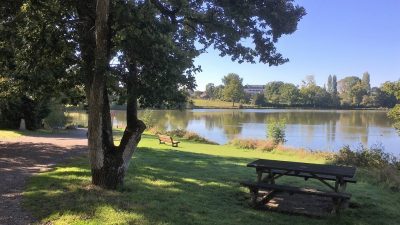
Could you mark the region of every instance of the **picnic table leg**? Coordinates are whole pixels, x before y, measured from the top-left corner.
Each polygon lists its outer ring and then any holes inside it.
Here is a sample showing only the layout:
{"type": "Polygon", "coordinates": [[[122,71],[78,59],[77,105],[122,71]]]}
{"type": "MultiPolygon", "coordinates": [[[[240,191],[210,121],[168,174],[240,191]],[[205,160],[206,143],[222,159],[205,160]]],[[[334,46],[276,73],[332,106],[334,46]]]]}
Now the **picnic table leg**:
{"type": "Polygon", "coordinates": [[[251,203],[250,203],[253,208],[256,208],[258,205],[257,199],[258,197],[258,188],[250,188],[251,203]]]}
{"type": "Polygon", "coordinates": [[[262,171],[258,170],[257,171],[257,182],[261,182],[262,180],[262,171]]]}

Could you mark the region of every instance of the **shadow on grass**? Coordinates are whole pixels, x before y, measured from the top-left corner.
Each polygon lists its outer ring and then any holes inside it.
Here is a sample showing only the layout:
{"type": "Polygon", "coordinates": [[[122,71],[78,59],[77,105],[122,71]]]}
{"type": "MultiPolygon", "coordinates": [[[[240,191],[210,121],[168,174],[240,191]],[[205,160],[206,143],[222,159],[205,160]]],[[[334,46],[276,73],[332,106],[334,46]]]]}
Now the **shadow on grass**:
{"type": "Polygon", "coordinates": [[[72,223],[88,223],[155,224],[280,224],[309,224],[381,224],[396,223],[399,214],[395,208],[387,206],[387,201],[395,202],[399,200],[399,196],[377,196],[375,192],[379,190],[367,184],[361,184],[350,191],[360,192],[353,195],[360,203],[361,207],[347,210],[339,217],[332,217],[321,219],[310,218],[266,211],[258,211],[249,207],[247,203],[247,190],[239,186],[238,181],[256,177],[254,171],[244,166],[250,160],[233,157],[220,157],[203,154],[184,152],[172,149],[162,150],[147,148],[140,148],[132,162],[124,187],[118,191],[108,191],[96,188],[90,185],[90,171],[85,158],[74,163],[59,167],[54,171],[37,176],[32,179],[26,191],[24,205],[30,209],[39,220],[57,220],[72,223]],[[367,200],[363,200],[362,195],[372,194],[367,200]]]}

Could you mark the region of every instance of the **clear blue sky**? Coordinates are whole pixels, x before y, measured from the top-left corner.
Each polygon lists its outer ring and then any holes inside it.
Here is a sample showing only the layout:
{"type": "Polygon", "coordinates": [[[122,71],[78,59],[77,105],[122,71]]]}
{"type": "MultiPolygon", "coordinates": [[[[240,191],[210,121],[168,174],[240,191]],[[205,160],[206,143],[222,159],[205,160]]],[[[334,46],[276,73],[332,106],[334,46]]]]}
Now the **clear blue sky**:
{"type": "Polygon", "coordinates": [[[306,75],[314,75],[318,85],[323,85],[326,81],[329,74],[335,74],[340,79],[346,76],[361,76],[363,72],[368,71],[371,76],[371,86],[377,86],[388,80],[394,81],[400,79],[400,0],[297,0],[296,4],[303,6],[308,13],[299,23],[297,31],[291,35],[285,36],[280,39],[277,45],[278,52],[282,53],[284,57],[289,58],[289,62],[273,68],[263,64],[236,63],[231,61],[229,57],[220,58],[217,51],[210,48],[207,53],[203,54],[195,60],[195,64],[201,65],[203,71],[196,75],[198,90],[204,90],[207,83],[221,84],[222,77],[231,72],[239,74],[243,79],[243,84],[265,84],[271,81],[277,80],[299,84],[306,75]]]}

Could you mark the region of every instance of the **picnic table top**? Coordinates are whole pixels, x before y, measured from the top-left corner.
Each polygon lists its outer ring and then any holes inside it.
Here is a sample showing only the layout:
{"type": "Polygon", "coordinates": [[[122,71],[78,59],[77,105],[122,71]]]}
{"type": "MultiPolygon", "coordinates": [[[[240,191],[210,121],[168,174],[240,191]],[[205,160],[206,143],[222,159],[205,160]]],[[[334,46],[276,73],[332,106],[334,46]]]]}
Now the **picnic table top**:
{"type": "Polygon", "coordinates": [[[350,177],[350,178],[354,177],[356,169],[355,167],[341,166],[330,165],[320,164],[305,163],[285,161],[273,160],[259,159],[246,165],[249,167],[254,167],[258,169],[271,169],[288,170],[300,172],[304,172],[308,173],[330,175],[340,177],[350,177]]]}

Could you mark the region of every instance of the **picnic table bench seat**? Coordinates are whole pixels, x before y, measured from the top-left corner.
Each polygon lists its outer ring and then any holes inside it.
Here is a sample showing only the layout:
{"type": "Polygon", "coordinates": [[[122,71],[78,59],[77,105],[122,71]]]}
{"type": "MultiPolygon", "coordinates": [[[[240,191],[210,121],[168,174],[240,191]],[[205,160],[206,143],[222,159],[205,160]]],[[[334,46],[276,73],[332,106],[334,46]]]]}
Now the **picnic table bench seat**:
{"type": "MultiPolygon", "coordinates": [[[[297,173],[294,171],[292,171],[288,173],[286,172],[287,171],[274,169],[270,171],[275,174],[284,174],[288,176],[293,176],[302,177],[306,180],[310,178],[317,178],[308,173],[301,172],[297,173]]],[[[336,177],[332,175],[330,175],[318,174],[318,177],[324,179],[324,180],[328,180],[335,181],[336,179],[336,177]]],[[[355,177],[342,177],[343,181],[350,183],[356,183],[357,181],[355,177]]]]}
{"type": "Polygon", "coordinates": [[[348,193],[324,191],[313,189],[296,187],[292,186],[285,185],[269,184],[257,182],[249,181],[243,181],[245,182],[240,182],[241,185],[247,187],[251,189],[266,190],[270,190],[278,192],[286,192],[290,194],[298,193],[329,197],[335,198],[346,199],[350,199],[352,195],[348,193]]]}
{"type": "Polygon", "coordinates": [[[158,135],[159,143],[160,144],[171,143],[173,147],[178,147],[178,144],[181,142],[177,141],[174,141],[172,137],[167,135],[158,135]]]}
{"type": "Polygon", "coordinates": [[[313,189],[297,187],[285,185],[270,184],[250,181],[245,181],[240,184],[249,188],[251,195],[251,205],[256,208],[264,206],[268,202],[278,193],[283,192],[289,193],[291,195],[296,193],[300,194],[317,195],[315,196],[332,197],[334,205],[332,212],[339,214],[341,208],[345,207],[346,203],[350,200],[352,194],[342,192],[338,192],[324,191],[313,189]],[[259,194],[259,190],[265,190],[270,192],[262,197],[259,201],[257,199],[259,194]]]}

